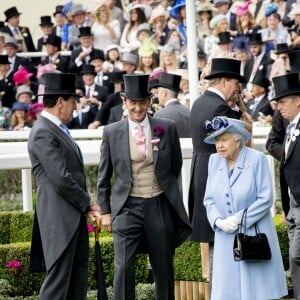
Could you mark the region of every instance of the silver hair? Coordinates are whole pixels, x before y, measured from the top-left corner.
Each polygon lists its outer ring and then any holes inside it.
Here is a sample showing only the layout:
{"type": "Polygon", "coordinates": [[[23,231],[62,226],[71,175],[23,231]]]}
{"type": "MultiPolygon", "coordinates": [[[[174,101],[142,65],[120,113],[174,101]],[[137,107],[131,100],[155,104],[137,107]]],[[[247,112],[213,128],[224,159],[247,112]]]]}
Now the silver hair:
{"type": "Polygon", "coordinates": [[[246,143],[246,138],[245,140],[244,136],[239,133],[232,133],[232,135],[234,138],[236,140],[240,142],[240,147],[238,148],[240,148],[244,147],[246,143]]]}

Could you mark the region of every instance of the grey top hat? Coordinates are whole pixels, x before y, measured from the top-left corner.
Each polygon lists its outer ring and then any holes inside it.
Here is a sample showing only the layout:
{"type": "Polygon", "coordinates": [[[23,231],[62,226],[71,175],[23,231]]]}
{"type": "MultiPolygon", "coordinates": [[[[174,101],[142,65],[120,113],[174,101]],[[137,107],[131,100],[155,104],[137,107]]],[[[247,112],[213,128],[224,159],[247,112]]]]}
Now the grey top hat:
{"type": "Polygon", "coordinates": [[[281,98],[294,95],[300,95],[300,84],[299,73],[289,73],[285,75],[272,78],[273,84],[274,84],[275,96],[272,100],[273,101],[279,100],[281,98]]]}
{"type": "Polygon", "coordinates": [[[21,85],[17,87],[16,99],[18,99],[20,95],[25,94],[29,94],[31,97],[33,94],[33,93],[29,86],[27,85],[21,85]]]}
{"type": "Polygon", "coordinates": [[[244,77],[240,75],[240,69],[241,61],[235,59],[223,58],[213,58],[212,61],[211,73],[204,78],[207,79],[219,78],[223,77],[230,78],[240,80],[238,81],[242,83],[246,81],[244,77]]]}
{"type": "Polygon", "coordinates": [[[123,76],[125,89],[124,93],[120,93],[120,95],[130,100],[139,101],[145,100],[149,99],[153,97],[153,94],[148,92],[148,85],[149,75],[139,74],[129,74],[123,76]]]}
{"type": "Polygon", "coordinates": [[[242,121],[236,119],[224,117],[214,117],[213,120],[205,122],[207,134],[207,136],[204,141],[205,143],[210,144],[215,144],[215,138],[226,132],[234,133],[238,133],[239,134],[247,141],[249,140],[251,136],[250,132],[247,131],[245,127],[245,123],[242,121]]]}
{"type": "Polygon", "coordinates": [[[87,11],[84,8],[82,4],[74,4],[74,5],[71,9],[72,16],[75,16],[82,13],[84,13],[87,11]]]}
{"type": "Polygon", "coordinates": [[[45,82],[45,89],[44,94],[37,95],[40,96],[70,96],[79,97],[77,96],[75,88],[76,74],[66,73],[46,73],[44,74],[45,82]]]}
{"type": "Polygon", "coordinates": [[[121,62],[129,64],[136,66],[138,65],[138,62],[139,58],[137,54],[133,53],[124,53],[122,57],[121,62]]]}

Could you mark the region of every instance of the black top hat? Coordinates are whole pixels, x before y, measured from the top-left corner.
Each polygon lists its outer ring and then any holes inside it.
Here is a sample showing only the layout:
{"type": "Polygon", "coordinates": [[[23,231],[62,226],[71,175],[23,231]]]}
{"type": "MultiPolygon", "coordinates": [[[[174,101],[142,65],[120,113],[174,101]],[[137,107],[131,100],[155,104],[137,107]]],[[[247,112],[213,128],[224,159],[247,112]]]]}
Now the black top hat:
{"type": "Polygon", "coordinates": [[[101,59],[99,60],[105,61],[105,58],[104,51],[100,49],[95,49],[91,54],[90,56],[89,63],[94,60],[97,59],[101,59]]]}
{"type": "Polygon", "coordinates": [[[79,76],[77,76],[76,79],[75,84],[75,88],[78,89],[79,89],[84,92],[83,93],[82,95],[86,94],[85,93],[85,85],[81,77],[79,76]]]}
{"type": "Polygon", "coordinates": [[[226,58],[214,58],[212,60],[211,73],[204,78],[207,79],[219,78],[223,77],[230,78],[240,80],[238,81],[242,83],[246,82],[244,77],[240,75],[240,67],[241,63],[239,60],[226,58]]]}
{"type": "Polygon", "coordinates": [[[275,54],[279,54],[286,53],[290,52],[290,49],[287,43],[279,43],[281,44],[277,44],[276,49],[276,50],[275,54]]]}
{"type": "Polygon", "coordinates": [[[269,79],[263,76],[263,72],[257,72],[254,77],[252,81],[252,83],[258,85],[262,87],[267,91],[270,84],[270,83],[269,79]]]}
{"type": "Polygon", "coordinates": [[[172,90],[176,92],[180,92],[180,87],[181,76],[179,75],[167,73],[165,72],[160,75],[159,81],[157,85],[157,87],[163,87],[172,90]]]}
{"type": "Polygon", "coordinates": [[[291,73],[281,76],[275,77],[272,79],[274,84],[275,96],[272,100],[279,100],[279,99],[287,96],[296,95],[300,95],[300,84],[299,73],[291,73]]]}
{"type": "Polygon", "coordinates": [[[62,5],[57,5],[55,8],[55,13],[54,11],[53,15],[55,18],[56,14],[63,14],[62,9],[63,11],[64,6],[62,5]]]}
{"type": "Polygon", "coordinates": [[[0,29],[4,27],[5,25],[6,24],[2,21],[0,21],[0,29]]]}
{"type": "Polygon", "coordinates": [[[38,95],[39,96],[72,96],[77,97],[77,95],[75,89],[76,74],[66,73],[46,73],[44,74],[45,82],[45,89],[44,94],[38,95]]]}
{"type": "Polygon", "coordinates": [[[219,40],[218,44],[228,44],[232,42],[231,35],[230,37],[230,32],[225,31],[227,32],[220,32],[218,35],[219,40]]]}
{"type": "Polygon", "coordinates": [[[80,73],[80,74],[84,75],[82,74],[91,74],[96,76],[97,72],[96,74],[95,68],[94,66],[89,64],[86,64],[82,66],[82,69],[80,73]]]}
{"type": "Polygon", "coordinates": [[[149,90],[154,89],[152,88],[157,88],[159,85],[159,79],[155,78],[154,79],[150,79],[148,85],[149,90]]]}
{"type": "Polygon", "coordinates": [[[16,6],[12,7],[8,9],[5,11],[4,12],[4,13],[6,17],[5,23],[6,22],[12,17],[21,15],[20,11],[19,13],[16,7],[14,7],[16,6]]]}
{"type": "Polygon", "coordinates": [[[79,32],[80,32],[78,36],[79,37],[88,36],[92,36],[91,29],[90,27],[81,27],[80,29],[79,27],[79,32]]]}
{"type": "Polygon", "coordinates": [[[8,55],[0,55],[0,65],[6,64],[10,64],[10,63],[8,59],[8,55]]]}
{"type": "Polygon", "coordinates": [[[124,82],[124,77],[122,76],[126,74],[126,71],[114,71],[110,73],[109,74],[109,78],[112,83],[119,83],[124,82]]]}
{"type": "Polygon", "coordinates": [[[288,52],[289,61],[290,61],[291,72],[300,72],[300,50],[294,50],[296,51],[292,51],[288,52]]]}
{"type": "Polygon", "coordinates": [[[130,100],[139,101],[149,99],[154,96],[153,95],[152,93],[149,93],[148,88],[148,83],[149,75],[141,74],[130,74],[122,76],[124,77],[125,91],[124,93],[120,93],[120,95],[130,100]]]}
{"type": "Polygon", "coordinates": [[[249,35],[249,44],[252,45],[256,45],[263,44],[261,33],[255,32],[253,32],[253,33],[249,35]]]}
{"type": "Polygon", "coordinates": [[[41,23],[38,25],[42,26],[47,25],[51,25],[52,27],[53,23],[51,21],[51,16],[42,16],[40,17],[41,23]]]}
{"type": "Polygon", "coordinates": [[[55,35],[56,34],[53,34],[49,36],[46,42],[46,44],[50,44],[57,47],[59,52],[61,49],[61,39],[60,37],[55,35]]]}

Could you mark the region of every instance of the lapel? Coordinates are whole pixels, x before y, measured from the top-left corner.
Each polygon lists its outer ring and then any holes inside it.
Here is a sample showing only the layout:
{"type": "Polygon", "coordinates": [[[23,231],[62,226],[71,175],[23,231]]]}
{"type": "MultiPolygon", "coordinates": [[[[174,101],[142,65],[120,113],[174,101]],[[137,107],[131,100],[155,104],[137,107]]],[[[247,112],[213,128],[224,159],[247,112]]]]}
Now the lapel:
{"type": "MultiPolygon", "coordinates": [[[[295,134],[295,130],[289,146],[288,151],[284,162],[285,164],[291,155],[295,147],[295,146],[299,140],[300,136],[299,135],[297,136],[294,135],[295,134]]],[[[300,130],[300,120],[299,120],[295,129],[296,130],[300,130]]],[[[284,140],[284,146],[286,141],[286,136],[284,140]]]]}
{"type": "MultiPolygon", "coordinates": [[[[159,154],[159,150],[161,142],[162,137],[161,135],[159,144],[155,145],[154,146],[151,142],[152,149],[153,161],[155,167],[156,167],[158,155],[159,154]]],[[[152,142],[152,137],[156,136],[155,135],[153,128],[158,125],[156,119],[149,116],[148,115],[150,126],[150,132],[151,136],[149,137],[151,140],[152,142]]]]}
{"type": "Polygon", "coordinates": [[[119,141],[120,145],[120,149],[116,150],[118,151],[122,150],[122,154],[124,157],[124,161],[127,168],[129,174],[131,174],[131,162],[129,144],[129,127],[128,120],[124,119],[126,120],[121,121],[120,131],[119,129],[117,135],[117,141],[115,142],[119,141]]]}
{"type": "Polygon", "coordinates": [[[52,122],[46,118],[45,119],[42,115],[41,117],[43,121],[44,120],[47,124],[46,125],[47,127],[52,129],[55,133],[57,135],[62,139],[66,142],[65,143],[69,145],[75,152],[78,159],[82,166],[84,165],[82,156],[81,151],[79,147],[76,142],[74,144],[72,141],[61,129],[52,122]]]}
{"type": "Polygon", "coordinates": [[[247,149],[246,147],[243,147],[240,152],[232,175],[231,176],[229,180],[230,184],[231,187],[237,179],[241,173],[242,169],[243,169],[247,166],[245,166],[245,161],[247,149]]]}

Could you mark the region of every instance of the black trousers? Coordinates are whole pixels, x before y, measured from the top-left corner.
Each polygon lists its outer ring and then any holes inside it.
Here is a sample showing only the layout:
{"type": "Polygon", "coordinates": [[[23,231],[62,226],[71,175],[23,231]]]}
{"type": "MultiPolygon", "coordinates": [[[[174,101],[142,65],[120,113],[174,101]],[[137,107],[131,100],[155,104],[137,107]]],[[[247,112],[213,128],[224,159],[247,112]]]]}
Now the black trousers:
{"type": "Polygon", "coordinates": [[[39,300],[86,300],[88,281],[88,257],[89,253],[88,244],[88,235],[86,221],[84,214],[81,218],[79,227],[68,246],[57,261],[48,272],[40,290],[39,300]]]}
{"type": "Polygon", "coordinates": [[[135,300],[135,270],[134,266],[137,253],[141,238],[144,235],[148,246],[150,262],[152,266],[154,279],[156,288],[156,300],[174,300],[174,282],[173,259],[175,248],[175,242],[174,229],[170,207],[168,201],[165,196],[162,194],[157,197],[151,198],[145,198],[129,197],[126,204],[121,211],[119,215],[115,217],[112,225],[115,257],[114,264],[114,299],[119,300],[135,300]]]}

